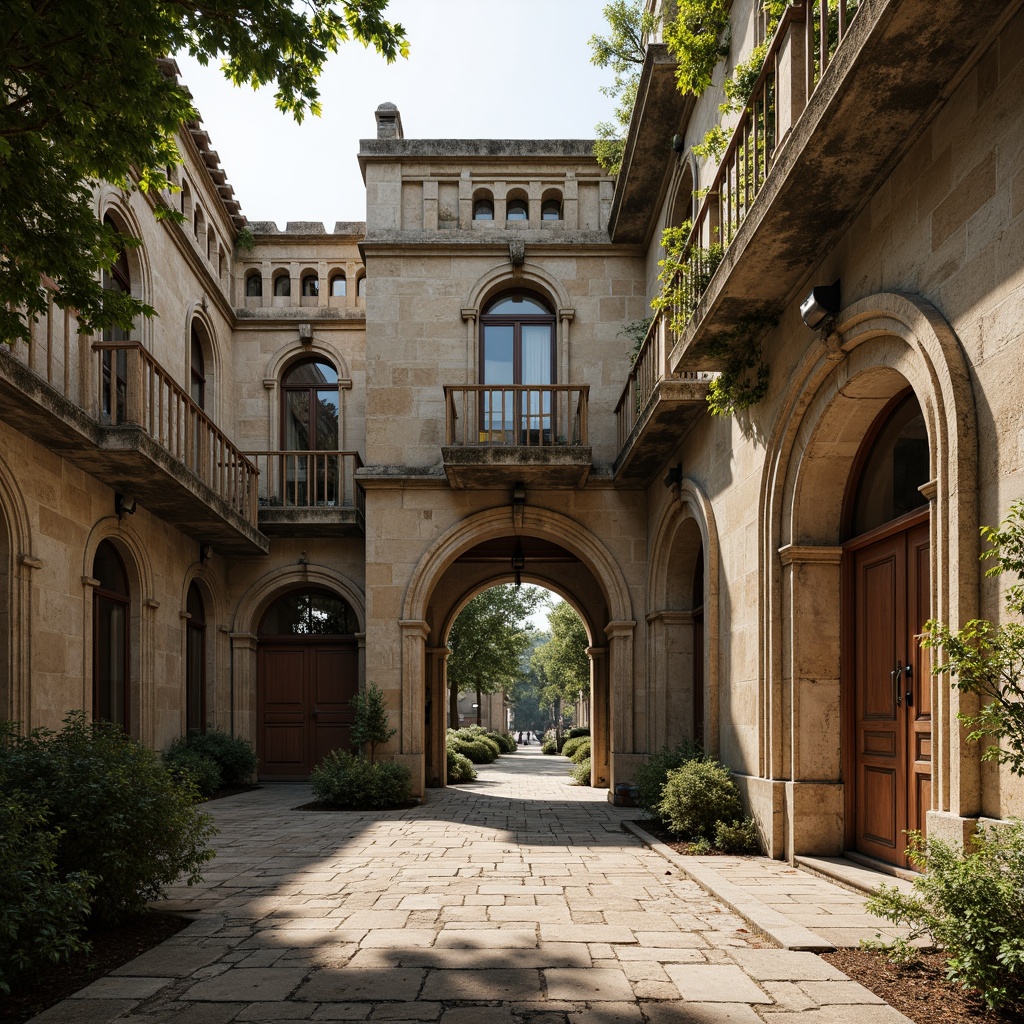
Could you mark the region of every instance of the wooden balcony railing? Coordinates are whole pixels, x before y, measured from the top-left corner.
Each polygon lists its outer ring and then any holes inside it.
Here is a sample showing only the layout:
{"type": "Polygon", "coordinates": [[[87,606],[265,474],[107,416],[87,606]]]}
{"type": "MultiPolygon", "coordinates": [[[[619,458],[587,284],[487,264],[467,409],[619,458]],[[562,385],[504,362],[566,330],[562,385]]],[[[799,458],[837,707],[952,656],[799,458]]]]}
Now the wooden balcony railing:
{"type": "Polygon", "coordinates": [[[622,451],[643,411],[660,382],[667,379],[700,381],[708,380],[719,375],[713,372],[680,372],[672,375],[668,368],[668,357],[677,337],[672,325],[671,310],[662,310],[654,317],[631,369],[615,409],[618,452],[622,451]]]}
{"type": "Polygon", "coordinates": [[[693,314],[724,254],[765,183],[780,144],[820,82],[857,13],[859,0],[811,0],[787,7],[768,45],[765,63],[700,206],[687,239],[676,281],[678,298],[673,322],[678,331],[693,314]]]}
{"type": "Polygon", "coordinates": [[[363,514],[365,510],[365,498],[363,488],[355,481],[355,471],[363,466],[359,453],[352,451],[261,451],[246,453],[259,470],[258,501],[261,509],[353,509],[363,514]]]}
{"type": "Polygon", "coordinates": [[[191,397],[138,341],[99,342],[92,346],[96,361],[94,379],[98,386],[94,414],[101,423],[113,426],[137,425],[253,526],[257,520],[257,468],[233,444],[191,397]]]}
{"type": "Polygon", "coordinates": [[[588,445],[588,413],[589,385],[445,385],[444,389],[446,413],[446,446],[470,446],[495,447],[519,446],[545,448],[588,445]]]}

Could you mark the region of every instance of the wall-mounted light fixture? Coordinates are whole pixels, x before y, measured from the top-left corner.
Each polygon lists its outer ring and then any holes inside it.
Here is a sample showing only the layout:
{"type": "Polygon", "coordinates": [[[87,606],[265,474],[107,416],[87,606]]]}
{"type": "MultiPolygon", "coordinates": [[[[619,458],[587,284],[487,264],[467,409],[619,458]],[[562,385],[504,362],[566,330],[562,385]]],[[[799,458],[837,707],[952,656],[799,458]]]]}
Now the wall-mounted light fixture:
{"type": "Polygon", "coordinates": [[[684,139],[682,135],[676,134],[671,137],[671,147],[676,154],[682,154],[684,147],[684,139]]]}
{"type": "Polygon", "coordinates": [[[800,314],[806,326],[813,330],[824,328],[830,332],[834,327],[835,318],[840,309],[840,281],[836,280],[831,286],[815,286],[800,307],[800,314]]]}
{"type": "Polygon", "coordinates": [[[134,497],[119,493],[115,493],[114,509],[117,516],[120,520],[125,515],[133,515],[137,507],[137,503],[134,497]]]}
{"type": "Polygon", "coordinates": [[[669,468],[663,481],[664,485],[667,489],[671,489],[680,485],[682,480],[682,465],[680,461],[676,466],[669,468]]]}
{"type": "Polygon", "coordinates": [[[525,568],[525,557],[518,539],[517,539],[514,551],[511,560],[511,565],[515,575],[515,585],[517,589],[521,586],[521,575],[525,568]]]}

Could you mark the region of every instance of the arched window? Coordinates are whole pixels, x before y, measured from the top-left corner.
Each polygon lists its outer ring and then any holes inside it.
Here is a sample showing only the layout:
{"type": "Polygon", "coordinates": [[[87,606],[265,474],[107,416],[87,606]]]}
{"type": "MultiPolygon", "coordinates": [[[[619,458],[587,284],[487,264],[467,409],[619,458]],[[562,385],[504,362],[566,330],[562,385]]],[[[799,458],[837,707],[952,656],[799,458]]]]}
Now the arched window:
{"type": "Polygon", "coordinates": [[[91,573],[98,583],[93,592],[93,717],[116,723],[127,732],[130,727],[130,643],[129,639],[130,593],[127,574],[120,556],[110,541],[104,541],[98,546],[91,573]]]}
{"type": "Polygon", "coordinates": [[[930,461],[927,431],[920,405],[913,393],[908,393],[895,404],[869,437],[862,452],[849,532],[850,537],[858,536],[926,506],[927,500],[919,488],[930,480],[930,461]]]}
{"type": "Polygon", "coordinates": [[[193,224],[194,235],[197,241],[201,246],[206,244],[205,238],[206,234],[205,217],[202,208],[196,203],[193,224]]]}
{"type": "Polygon", "coordinates": [[[512,292],[499,297],[488,306],[481,317],[480,356],[481,383],[487,385],[529,385],[537,388],[515,391],[504,391],[498,388],[484,392],[483,427],[488,434],[503,436],[506,444],[550,443],[555,435],[550,391],[542,386],[555,383],[555,317],[539,297],[523,292],[512,292]]]}
{"type": "Polygon", "coordinates": [[[473,220],[480,221],[492,221],[494,218],[494,207],[493,200],[489,197],[482,197],[475,200],[473,206],[473,220]]]}
{"type": "Polygon", "coordinates": [[[205,408],[205,394],[206,382],[205,363],[202,342],[197,324],[194,320],[190,332],[190,395],[194,402],[201,408],[205,408]]]}
{"type": "Polygon", "coordinates": [[[183,178],[181,184],[181,212],[186,219],[186,223],[192,218],[192,199],[190,187],[187,181],[183,178]]]}
{"type": "Polygon", "coordinates": [[[338,502],[339,456],[315,453],[338,453],[340,436],[340,406],[337,371],[327,362],[315,359],[302,361],[290,367],[282,379],[282,430],[283,448],[288,452],[303,453],[284,456],[282,504],[302,507],[327,506],[338,502]]]}
{"type": "Polygon", "coordinates": [[[245,293],[247,297],[262,297],[263,289],[262,274],[257,270],[252,270],[247,273],[245,280],[245,293]]]}
{"type": "Polygon", "coordinates": [[[290,278],[285,271],[274,278],[274,297],[285,297],[290,296],[290,278]]]}
{"type": "MultiPolygon", "coordinates": [[[[105,421],[117,423],[123,421],[126,410],[127,368],[127,350],[104,350],[101,357],[101,395],[102,415],[105,421]]],[[[122,245],[112,268],[103,270],[102,283],[104,290],[132,294],[130,271],[125,249],[122,245]]],[[[105,343],[129,341],[129,333],[117,325],[104,328],[102,338],[105,343]]],[[[104,223],[115,231],[119,230],[109,215],[104,218],[104,223]]]]}
{"type": "Polygon", "coordinates": [[[365,297],[366,291],[366,277],[365,274],[358,277],[357,282],[357,297],[365,297]]]}
{"type": "Polygon", "coordinates": [[[526,200],[521,198],[515,198],[509,200],[506,205],[506,219],[509,221],[528,221],[528,204],[526,200]]]}
{"type": "Polygon", "coordinates": [[[545,221],[557,221],[562,219],[562,204],[560,195],[556,192],[552,192],[546,194],[542,200],[541,209],[541,219],[545,221]]]}
{"type": "Polygon", "coordinates": [[[345,274],[342,270],[332,274],[330,278],[330,293],[331,297],[344,297],[347,293],[347,283],[345,274]]]}
{"type": "Polygon", "coordinates": [[[208,230],[206,238],[206,255],[211,261],[216,250],[216,236],[212,226],[208,230]]]}
{"type": "Polygon", "coordinates": [[[291,591],[276,599],[263,616],[258,631],[260,637],[348,636],[358,633],[358,621],[352,608],[344,599],[326,590],[313,589],[305,591],[291,591]]]}
{"type": "Polygon", "coordinates": [[[306,273],[301,280],[301,296],[305,298],[312,297],[318,297],[319,293],[319,278],[317,274],[313,273],[306,273]]]}
{"type": "Polygon", "coordinates": [[[204,604],[197,584],[193,582],[188,589],[186,609],[188,616],[186,627],[186,731],[206,732],[206,620],[204,604]]]}

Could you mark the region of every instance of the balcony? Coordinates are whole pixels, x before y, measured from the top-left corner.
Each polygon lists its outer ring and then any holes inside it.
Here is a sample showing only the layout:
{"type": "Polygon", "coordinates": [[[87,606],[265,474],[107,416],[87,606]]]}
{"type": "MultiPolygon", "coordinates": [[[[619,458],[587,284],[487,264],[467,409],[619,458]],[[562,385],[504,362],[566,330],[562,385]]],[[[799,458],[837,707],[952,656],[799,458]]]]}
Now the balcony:
{"type": "Polygon", "coordinates": [[[693,371],[719,369],[720,350],[753,331],[760,332],[796,299],[811,270],[844,233],[915,138],[948,85],[1012,6],[1005,0],[950,0],[940,5],[924,0],[810,0],[787,9],[769,44],[766,61],[693,224],[680,273],[691,305],[675,324],[680,334],[669,356],[669,368],[693,371]]]}
{"type": "Polygon", "coordinates": [[[269,545],[256,527],[256,469],[138,341],[89,344],[65,321],[64,329],[36,338],[31,346],[0,347],[0,418],[114,490],[131,497],[156,516],[225,554],[263,554],[269,545]]]}
{"type": "Polygon", "coordinates": [[[615,409],[618,455],[613,466],[613,476],[618,483],[648,485],[691,427],[706,409],[709,382],[716,374],[708,372],[668,372],[667,357],[676,339],[671,327],[672,315],[663,311],[654,318],[635,360],[615,409]]]}
{"type": "Polygon", "coordinates": [[[263,451],[246,453],[258,469],[258,520],[261,531],[267,535],[360,537],[365,535],[365,500],[363,488],[355,479],[355,472],[363,466],[359,453],[340,451],[263,451]]]}
{"type": "Polygon", "coordinates": [[[467,385],[444,387],[446,418],[446,440],[442,452],[445,472],[453,489],[503,487],[516,482],[552,488],[582,488],[592,466],[592,452],[588,438],[588,385],[467,385]]]}

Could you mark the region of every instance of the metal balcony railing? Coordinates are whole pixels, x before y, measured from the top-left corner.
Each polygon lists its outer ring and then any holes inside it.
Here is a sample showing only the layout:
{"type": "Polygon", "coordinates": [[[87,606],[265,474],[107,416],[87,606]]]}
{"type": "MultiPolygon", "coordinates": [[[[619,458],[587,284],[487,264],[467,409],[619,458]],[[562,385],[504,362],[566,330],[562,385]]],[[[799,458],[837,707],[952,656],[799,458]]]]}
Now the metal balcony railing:
{"type": "Polygon", "coordinates": [[[261,509],[354,509],[362,515],[365,511],[365,498],[363,488],[355,481],[355,471],[363,466],[359,453],[352,451],[260,451],[246,453],[259,470],[258,502],[261,509]]]}
{"type": "Polygon", "coordinates": [[[113,426],[138,426],[252,525],[256,525],[257,503],[257,469],[191,397],[138,341],[94,343],[96,395],[93,413],[102,424],[113,426]]]}
{"type": "Polygon", "coordinates": [[[455,447],[467,446],[496,447],[520,446],[542,448],[588,445],[588,413],[589,385],[445,385],[444,390],[446,414],[446,446],[455,447]]]}

